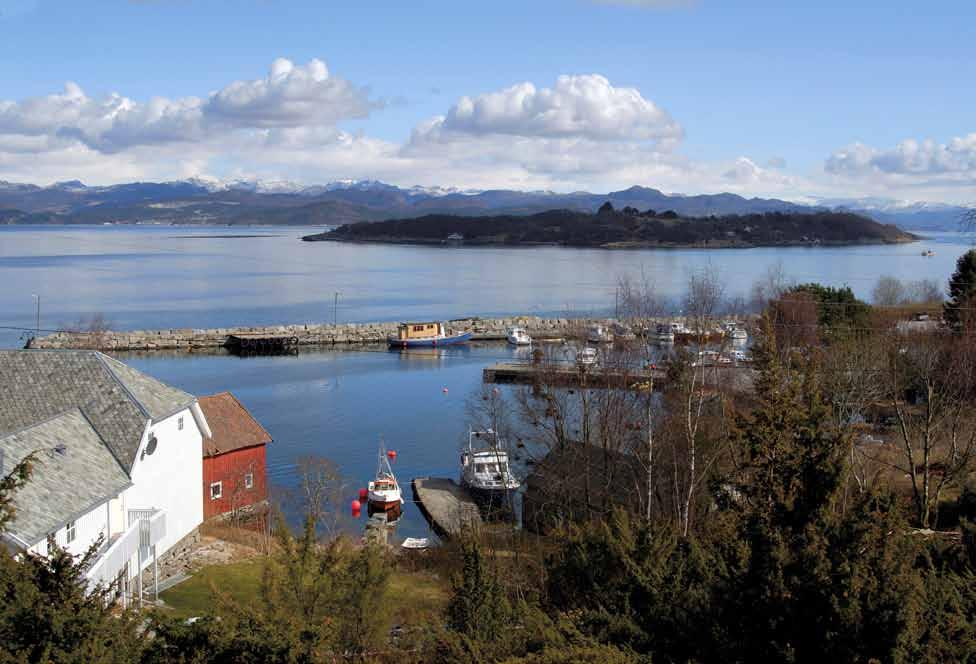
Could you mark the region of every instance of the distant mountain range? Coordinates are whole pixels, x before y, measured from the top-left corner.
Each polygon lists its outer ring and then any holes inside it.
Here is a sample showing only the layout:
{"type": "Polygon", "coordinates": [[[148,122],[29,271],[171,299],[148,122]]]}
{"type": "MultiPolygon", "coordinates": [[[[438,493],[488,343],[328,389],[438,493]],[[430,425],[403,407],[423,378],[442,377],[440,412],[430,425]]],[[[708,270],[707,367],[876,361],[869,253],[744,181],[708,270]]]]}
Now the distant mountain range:
{"type": "Polygon", "coordinates": [[[671,210],[684,218],[785,212],[850,211],[907,229],[934,230],[956,230],[965,207],[928,203],[904,204],[884,199],[824,199],[811,206],[778,199],[748,198],[729,193],[694,195],[667,194],[652,188],[637,186],[609,193],[497,190],[471,191],[448,188],[400,187],[377,181],[339,181],[323,185],[304,186],[284,181],[221,181],[198,178],[189,180],[158,183],[137,183],[89,187],[78,181],[61,182],[45,187],[0,181],[0,224],[102,224],[106,223],[332,225],[443,214],[470,216],[501,215],[528,215],[554,209],[593,212],[608,200],[618,209],[629,207],[660,212],[671,210]]]}

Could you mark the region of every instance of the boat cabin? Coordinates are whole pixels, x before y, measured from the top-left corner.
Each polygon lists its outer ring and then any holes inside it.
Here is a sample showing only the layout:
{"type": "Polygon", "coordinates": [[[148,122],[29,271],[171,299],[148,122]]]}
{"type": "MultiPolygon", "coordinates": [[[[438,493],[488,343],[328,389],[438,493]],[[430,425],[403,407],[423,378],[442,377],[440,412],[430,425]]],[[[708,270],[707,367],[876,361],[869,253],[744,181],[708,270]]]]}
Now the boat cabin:
{"type": "Polygon", "coordinates": [[[398,328],[398,340],[424,339],[441,336],[445,336],[443,323],[437,322],[418,322],[414,323],[401,323],[398,328]]]}

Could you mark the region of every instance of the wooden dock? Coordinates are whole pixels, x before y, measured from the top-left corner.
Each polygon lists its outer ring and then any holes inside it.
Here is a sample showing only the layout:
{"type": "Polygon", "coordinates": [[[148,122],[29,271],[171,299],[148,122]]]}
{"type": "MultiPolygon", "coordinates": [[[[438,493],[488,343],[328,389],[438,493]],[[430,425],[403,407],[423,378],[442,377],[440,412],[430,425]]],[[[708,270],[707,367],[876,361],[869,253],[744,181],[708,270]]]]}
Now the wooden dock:
{"type": "MultiPolygon", "coordinates": [[[[536,364],[529,362],[516,363],[499,363],[483,369],[483,383],[505,384],[554,385],[573,387],[624,389],[643,389],[647,382],[651,381],[654,389],[658,390],[668,382],[667,370],[659,366],[654,368],[641,370],[610,367],[589,366],[583,369],[571,363],[559,364],[536,364]]],[[[756,371],[749,365],[711,365],[704,368],[704,383],[711,389],[726,389],[734,391],[751,391],[756,371]]]]}
{"type": "Polygon", "coordinates": [[[443,537],[457,536],[464,529],[480,529],[483,523],[479,508],[466,490],[449,478],[414,478],[411,483],[416,503],[436,533],[443,537]]]}
{"type": "Polygon", "coordinates": [[[593,387],[631,388],[651,381],[658,386],[666,380],[667,374],[665,370],[659,368],[640,370],[618,368],[590,366],[583,368],[573,364],[534,364],[530,362],[503,363],[487,367],[483,371],[483,382],[503,384],[533,384],[539,382],[550,384],[577,386],[584,384],[593,387]]]}
{"type": "Polygon", "coordinates": [[[231,352],[240,356],[297,354],[299,343],[298,336],[280,336],[244,335],[230,334],[223,345],[231,352]]]}

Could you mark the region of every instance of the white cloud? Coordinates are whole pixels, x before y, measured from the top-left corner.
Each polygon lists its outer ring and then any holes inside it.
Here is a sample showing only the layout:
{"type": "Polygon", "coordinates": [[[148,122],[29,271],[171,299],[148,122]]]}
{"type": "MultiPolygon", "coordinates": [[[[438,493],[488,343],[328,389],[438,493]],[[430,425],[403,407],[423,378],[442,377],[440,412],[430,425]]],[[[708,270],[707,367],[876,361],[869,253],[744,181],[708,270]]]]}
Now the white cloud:
{"type": "Polygon", "coordinates": [[[954,138],[947,143],[937,143],[931,140],[906,139],[890,150],[881,150],[859,143],[855,143],[833,153],[825,163],[825,170],[830,173],[860,175],[875,173],[922,176],[962,174],[972,177],[976,175],[976,133],[954,138]]]}
{"type": "Polygon", "coordinates": [[[68,82],[61,93],[19,101],[0,101],[0,136],[45,136],[76,140],[98,152],[112,153],[143,145],[156,145],[179,142],[198,142],[215,133],[247,129],[333,126],[342,120],[364,117],[375,104],[369,100],[367,92],[338,77],[331,76],[322,60],[313,60],[301,67],[285,59],[277,59],[272,64],[268,76],[262,79],[234,82],[205,98],[189,97],[181,99],[153,98],[145,102],[138,102],[114,92],[98,100],[88,96],[76,83],[68,82]]]}
{"type": "Polygon", "coordinates": [[[216,123],[224,123],[237,127],[288,127],[333,125],[345,119],[365,117],[376,103],[370,101],[366,90],[355,86],[347,80],[331,75],[324,61],[314,59],[304,66],[296,66],[288,59],[278,58],[272,64],[268,76],[262,79],[234,82],[209,97],[203,109],[205,118],[216,123]]]}
{"type": "Polygon", "coordinates": [[[463,97],[443,116],[432,119],[415,130],[412,142],[428,141],[447,142],[468,136],[499,135],[546,138],[582,138],[600,141],[607,140],[635,141],[644,140],[678,141],[683,137],[683,129],[668,114],[634,88],[613,86],[603,75],[559,76],[553,88],[538,88],[528,81],[501,90],[472,97],[463,97]]]}

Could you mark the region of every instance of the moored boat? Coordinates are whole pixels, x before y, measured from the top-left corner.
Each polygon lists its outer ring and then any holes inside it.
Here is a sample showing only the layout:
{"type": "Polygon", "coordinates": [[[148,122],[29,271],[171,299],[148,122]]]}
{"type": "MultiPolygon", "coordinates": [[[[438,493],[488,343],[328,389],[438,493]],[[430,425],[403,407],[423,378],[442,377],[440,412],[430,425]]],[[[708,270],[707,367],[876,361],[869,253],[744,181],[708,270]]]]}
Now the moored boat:
{"type": "Polygon", "coordinates": [[[461,452],[461,484],[475,497],[491,505],[502,505],[507,494],[518,489],[521,483],[512,474],[509,466],[508,455],[503,442],[493,429],[482,431],[469,430],[468,447],[461,452]]]}
{"type": "Polygon", "coordinates": [[[658,342],[665,343],[674,343],[675,339],[675,333],[673,329],[670,325],[658,324],[656,328],[655,338],[658,342]]]}
{"type": "Polygon", "coordinates": [[[591,325],[587,332],[587,341],[591,343],[605,343],[613,341],[613,334],[605,327],[601,325],[591,325]]]}
{"type": "Polygon", "coordinates": [[[367,486],[369,507],[375,511],[384,511],[399,510],[403,501],[400,487],[390,465],[388,456],[382,444],[379,453],[377,470],[375,478],[367,486]]]}
{"type": "Polygon", "coordinates": [[[416,323],[401,323],[398,328],[397,334],[388,336],[388,344],[392,347],[399,348],[443,346],[464,343],[470,340],[472,336],[472,332],[451,332],[446,330],[444,323],[440,322],[418,322],[416,323]]]}
{"type": "Polygon", "coordinates": [[[531,345],[532,339],[530,335],[526,332],[524,328],[518,327],[513,327],[508,331],[507,338],[509,344],[520,346],[531,345]]]}

